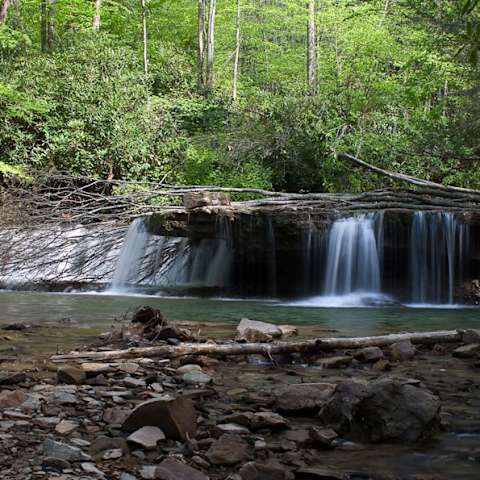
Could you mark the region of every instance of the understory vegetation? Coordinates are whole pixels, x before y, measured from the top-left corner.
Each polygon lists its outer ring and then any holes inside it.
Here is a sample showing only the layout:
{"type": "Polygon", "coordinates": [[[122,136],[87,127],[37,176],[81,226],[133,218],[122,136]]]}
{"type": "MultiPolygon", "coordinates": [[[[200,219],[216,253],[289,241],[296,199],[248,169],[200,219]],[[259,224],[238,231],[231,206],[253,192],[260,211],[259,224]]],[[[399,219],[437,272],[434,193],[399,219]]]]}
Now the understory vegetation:
{"type": "Polygon", "coordinates": [[[210,35],[199,39],[199,0],[151,0],[144,2],[129,0],[0,0],[7,13],[0,23],[0,171],[54,170],[102,178],[146,179],[175,184],[195,184],[269,188],[292,191],[359,191],[384,185],[386,179],[354,169],[337,158],[337,153],[349,152],[378,166],[443,183],[480,188],[480,70],[477,59],[480,34],[480,7],[477,2],[421,0],[324,0],[315,2],[313,19],[304,0],[205,0],[207,25],[215,20],[210,71],[207,58],[199,60],[199,41],[210,41],[210,35]],[[309,53],[311,68],[314,76],[307,77],[309,53]]]}

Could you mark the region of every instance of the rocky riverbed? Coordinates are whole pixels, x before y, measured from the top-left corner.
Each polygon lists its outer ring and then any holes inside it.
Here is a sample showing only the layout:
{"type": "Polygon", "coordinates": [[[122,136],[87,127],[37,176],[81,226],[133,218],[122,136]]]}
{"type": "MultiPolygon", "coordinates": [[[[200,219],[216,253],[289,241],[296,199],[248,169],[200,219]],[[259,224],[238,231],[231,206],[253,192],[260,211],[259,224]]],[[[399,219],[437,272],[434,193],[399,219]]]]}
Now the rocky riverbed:
{"type": "MultiPolygon", "coordinates": [[[[46,353],[17,358],[12,354],[0,358],[0,463],[2,479],[112,479],[211,480],[406,479],[474,479],[480,477],[480,334],[471,330],[461,343],[419,346],[404,341],[385,348],[370,347],[311,355],[289,354],[264,357],[260,355],[214,357],[202,355],[174,358],[139,358],[99,362],[88,361],[52,363],[46,353]]],[[[226,336],[231,342],[233,333],[226,330],[211,336],[207,327],[184,329],[158,316],[154,328],[143,323],[114,330],[87,346],[98,351],[156,344],[177,345],[185,341],[213,342],[210,337],[226,336]]],[[[244,322],[238,329],[239,341],[275,341],[275,337],[296,334],[295,330],[244,322]]],[[[20,343],[28,329],[1,333],[20,343]]]]}

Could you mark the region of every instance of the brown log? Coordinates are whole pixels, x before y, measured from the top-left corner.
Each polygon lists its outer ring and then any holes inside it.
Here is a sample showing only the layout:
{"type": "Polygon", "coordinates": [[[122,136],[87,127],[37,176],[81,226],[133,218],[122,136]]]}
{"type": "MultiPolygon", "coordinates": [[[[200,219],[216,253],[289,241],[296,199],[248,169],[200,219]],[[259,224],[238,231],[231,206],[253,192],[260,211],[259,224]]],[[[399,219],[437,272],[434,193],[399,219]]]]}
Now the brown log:
{"type": "Polygon", "coordinates": [[[148,357],[153,358],[157,357],[170,358],[191,355],[210,355],[217,356],[228,355],[273,354],[296,353],[315,353],[337,349],[354,349],[372,346],[385,347],[400,341],[408,340],[415,344],[453,343],[462,341],[462,331],[458,330],[414,333],[406,333],[364,337],[336,338],[323,338],[301,341],[266,343],[227,343],[223,344],[207,343],[185,343],[178,346],[163,345],[150,347],[132,348],[121,350],[73,352],[69,354],[51,356],[52,362],[77,361],[105,361],[134,358],[148,357]]]}

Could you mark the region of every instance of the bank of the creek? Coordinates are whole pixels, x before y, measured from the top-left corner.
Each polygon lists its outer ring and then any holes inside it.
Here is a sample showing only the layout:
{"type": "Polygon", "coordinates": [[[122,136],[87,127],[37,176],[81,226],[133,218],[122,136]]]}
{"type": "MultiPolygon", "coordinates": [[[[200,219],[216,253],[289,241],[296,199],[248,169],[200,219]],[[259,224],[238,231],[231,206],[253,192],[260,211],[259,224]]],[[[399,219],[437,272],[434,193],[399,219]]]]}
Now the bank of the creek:
{"type": "Polygon", "coordinates": [[[377,479],[447,479],[472,480],[480,477],[480,348],[468,347],[469,352],[452,355],[463,343],[390,347],[365,351],[341,350],[308,355],[290,354],[271,358],[260,356],[141,358],[95,363],[89,361],[52,363],[51,356],[74,349],[99,351],[182,342],[173,338],[186,329],[195,341],[232,342],[242,316],[297,327],[297,339],[385,334],[392,332],[474,328],[478,322],[478,309],[425,310],[392,308],[350,309],[314,309],[273,305],[266,303],[76,295],[30,294],[2,292],[0,315],[0,465],[3,479],[174,479],[178,480],[377,479]],[[146,339],[128,322],[135,307],[144,303],[161,309],[172,329],[168,341],[146,339]],[[112,331],[125,330],[123,337],[98,338],[101,331],[112,331]],[[179,404],[159,405],[169,400],[164,395],[184,399],[179,404]],[[154,401],[151,409],[139,406],[147,401],[154,401]],[[131,435],[143,426],[155,426],[145,431],[131,435]]]}

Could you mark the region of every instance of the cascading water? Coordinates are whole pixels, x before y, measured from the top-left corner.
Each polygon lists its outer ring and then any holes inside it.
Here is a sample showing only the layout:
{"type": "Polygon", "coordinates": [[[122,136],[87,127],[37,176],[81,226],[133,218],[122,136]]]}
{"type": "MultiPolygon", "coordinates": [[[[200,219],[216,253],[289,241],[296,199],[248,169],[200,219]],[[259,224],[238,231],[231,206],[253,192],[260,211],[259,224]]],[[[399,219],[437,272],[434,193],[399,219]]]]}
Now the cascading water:
{"type": "Polygon", "coordinates": [[[380,273],[380,260],[375,231],[374,215],[360,215],[354,217],[337,220],[332,226],[328,234],[327,251],[327,260],[325,274],[325,282],[323,291],[324,295],[340,295],[349,294],[358,290],[379,293],[381,288],[380,273]]]}
{"type": "Polygon", "coordinates": [[[455,285],[461,283],[465,261],[465,255],[468,249],[468,227],[458,222],[454,214],[445,212],[436,213],[422,212],[416,212],[412,220],[410,236],[410,281],[412,288],[411,297],[412,303],[426,304],[430,303],[437,304],[445,303],[450,304],[454,303],[455,285]]]}
{"type": "Polygon", "coordinates": [[[144,223],[143,219],[138,218],[131,223],[128,229],[122,246],[119,255],[110,288],[111,292],[121,292],[126,290],[129,283],[136,282],[146,250],[149,238],[149,234],[144,223]]]}

